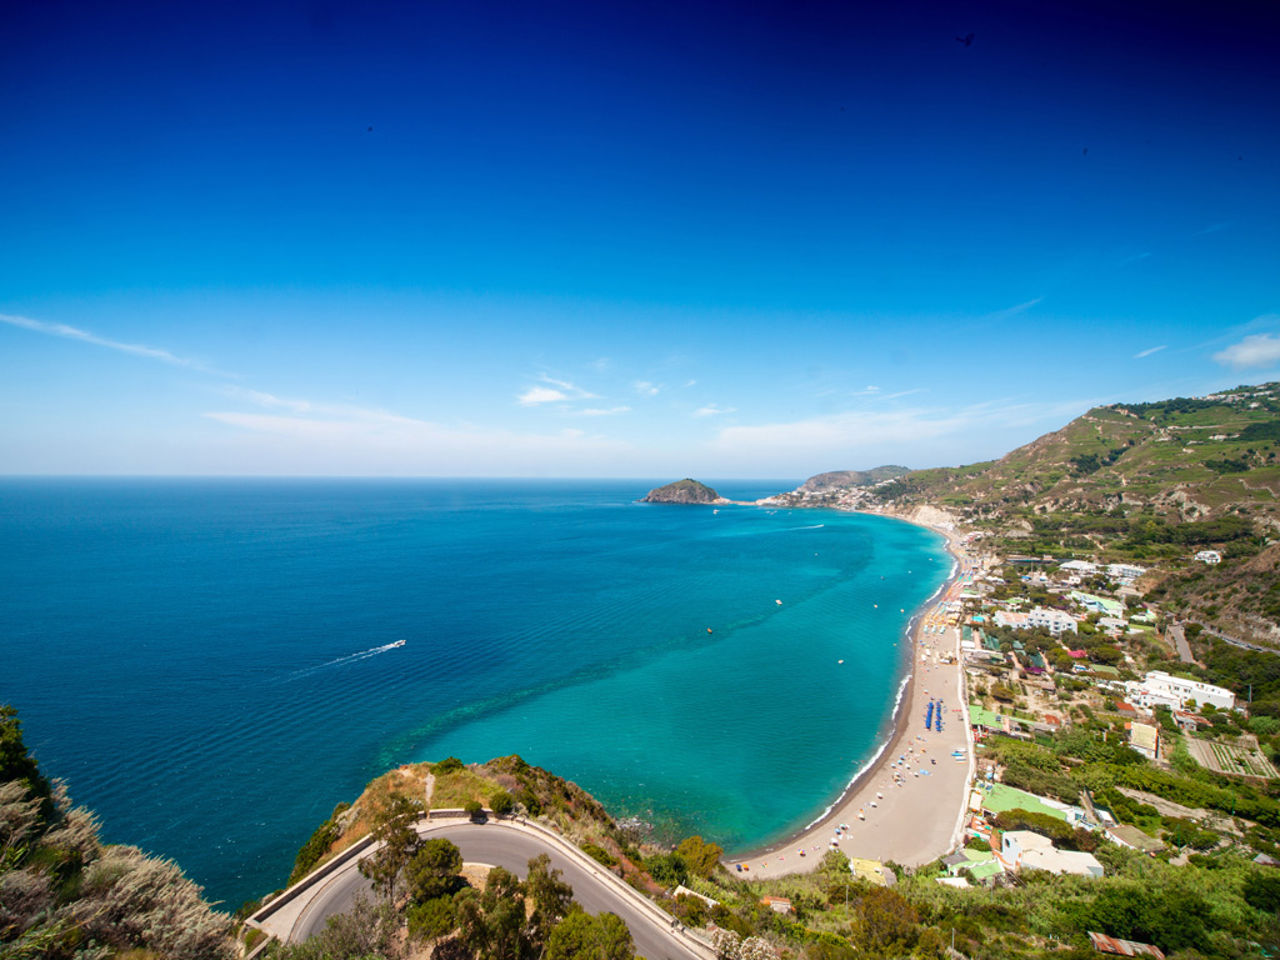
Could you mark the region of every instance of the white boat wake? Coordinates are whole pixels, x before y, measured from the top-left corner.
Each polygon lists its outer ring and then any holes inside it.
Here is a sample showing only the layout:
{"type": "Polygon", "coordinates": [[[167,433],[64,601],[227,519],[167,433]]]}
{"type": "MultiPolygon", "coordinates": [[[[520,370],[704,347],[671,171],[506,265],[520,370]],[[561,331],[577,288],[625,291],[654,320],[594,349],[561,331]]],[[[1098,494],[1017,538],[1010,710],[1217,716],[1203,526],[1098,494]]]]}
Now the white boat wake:
{"type": "Polygon", "coordinates": [[[371,658],[380,654],[405,645],[405,640],[402,639],[342,657],[317,665],[292,672],[288,675],[288,679],[295,679],[307,676],[326,669],[371,658]]]}

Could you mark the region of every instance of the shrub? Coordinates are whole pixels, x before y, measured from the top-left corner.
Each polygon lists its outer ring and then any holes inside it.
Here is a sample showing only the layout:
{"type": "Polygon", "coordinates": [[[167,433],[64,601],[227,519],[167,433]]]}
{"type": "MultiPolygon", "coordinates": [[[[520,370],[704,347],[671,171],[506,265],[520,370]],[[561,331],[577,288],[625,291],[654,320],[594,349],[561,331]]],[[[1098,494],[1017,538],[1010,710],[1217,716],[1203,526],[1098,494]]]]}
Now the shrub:
{"type": "Polygon", "coordinates": [[[644,863],[645,868],[656,882],[665,887],[672,887],[684,883],[688,878],[688,868],[683,858],[673,853],[651,856],[644,863]]]}
{"type": "Polygon", "coordinates": [[[684,861],[690,874],[703,878],[709,878],[719,863],[724,851],[716,844],[704,842],[700,836],[691,836],[682,841],[675,850],[675,854],[684,861]]]}
{"type": "Polygon", "coordinates": [[[516,798],[525,809],[530,816],[537,816],[541,814],[543,808],[541,802],[535,793],[530,788],[526,786],[519,791],[516,798]]]}
{"type": "Polygon", "coordinates": [[[616,865],[619,862],[617,858],[601,847],[593,843],[588,842],[583,844],[581,849],[595,860],[603,865],[611,867],[616,865]]]}
{"type": "Polygon", "coordinates": [[[288,880],[289,885],[302,878],[314,868],[341,834],[338,818],[352,805],[345,802],[338,804],[329,818],[320,825],[299,851],[292,871],[288,880]]]}
{"type": "Polygon", "coordinates": [[[514,809],[515,801],[508,791],[499,789],[492,794],[489,799],[490,807],[494,813],[500,816],[509,814],[514,809]]]}
{"type": "Polygon", "coordinates": [[[422,940],[432,940],[443,936],[451,931],[455,925],[455,911],[452,897],[442,897],[411,905],[407,912],[409,937],[422,940]]]}
{"type": "Polygon", "coordinates": [[[450,756],[434,765],[431,771],[437,775],[443,775],[464,770],[464,765],[458,758],[450,756]]]}
{"type": "Polygon", "coordinates": [[[468,801],[464,806],[464,810],[471,819],[477,819],[483,814],[483,807],[479,801],[473,799],[468,801]]]}

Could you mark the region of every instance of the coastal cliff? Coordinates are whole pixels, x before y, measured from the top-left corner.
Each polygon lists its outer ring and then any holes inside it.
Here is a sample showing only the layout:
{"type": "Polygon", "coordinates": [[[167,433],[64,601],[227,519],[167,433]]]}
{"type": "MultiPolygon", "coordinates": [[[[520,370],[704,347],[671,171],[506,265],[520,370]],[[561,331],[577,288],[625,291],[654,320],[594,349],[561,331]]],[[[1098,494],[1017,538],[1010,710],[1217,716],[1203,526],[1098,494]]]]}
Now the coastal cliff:
{"type": "Polygon", "coordinates": [[[720,495],[713,489],[693,479],[686,478],[651,490],[640,502],[651,503],[705,504],[722,502],[720,495]]]}

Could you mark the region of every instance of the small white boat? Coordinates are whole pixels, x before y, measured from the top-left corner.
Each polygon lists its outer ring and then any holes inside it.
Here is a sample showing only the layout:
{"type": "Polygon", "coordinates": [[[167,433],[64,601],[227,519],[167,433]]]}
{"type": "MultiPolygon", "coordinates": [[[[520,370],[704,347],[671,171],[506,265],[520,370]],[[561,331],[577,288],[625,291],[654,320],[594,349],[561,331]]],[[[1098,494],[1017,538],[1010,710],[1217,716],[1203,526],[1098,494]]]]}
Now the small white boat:
{"type": "Polygon", "coordinates": [[[402,647],[406,644],[406,640],[401,639],[394,642],[389,645],[392,648],[397,648],[402,647]]]}

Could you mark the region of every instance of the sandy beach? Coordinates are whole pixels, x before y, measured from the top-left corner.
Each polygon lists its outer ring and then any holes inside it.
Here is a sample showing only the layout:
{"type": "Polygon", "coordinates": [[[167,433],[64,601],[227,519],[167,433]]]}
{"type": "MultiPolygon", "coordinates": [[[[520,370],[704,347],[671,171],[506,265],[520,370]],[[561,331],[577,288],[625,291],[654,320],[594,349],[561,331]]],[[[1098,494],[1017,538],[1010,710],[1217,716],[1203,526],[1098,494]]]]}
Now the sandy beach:
{"type": "Polygon", "coordinates": [[[963,671],[959,626],[942,626],[941,605],[958,594],[963,576],[974,560],[948,531],[931,528],[947,537],[948,548],[957,562],[956,573],[916,617],[909,631],[914,662],[891,739],[877,761],[848,787],[828,814],[799,834],[750,855],[725,861],[731,871],[741,865],[749,876],[772,877],[815,869],[827,849],[837,848],[849,856],[916,866],[944,856],[956,843],[967,796],[973,760],[966,704],[963,697],[963,671]],[[929,703],[942,700],[943,731],[925,728],[929,703]],[[947,655],[954,657],[955,663],[940,662],[947,655]],[[960,751],[961,759],[953,759],[953,751],[960,751]]]}

